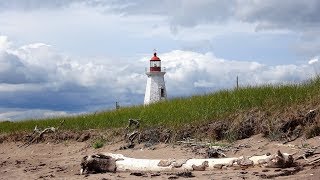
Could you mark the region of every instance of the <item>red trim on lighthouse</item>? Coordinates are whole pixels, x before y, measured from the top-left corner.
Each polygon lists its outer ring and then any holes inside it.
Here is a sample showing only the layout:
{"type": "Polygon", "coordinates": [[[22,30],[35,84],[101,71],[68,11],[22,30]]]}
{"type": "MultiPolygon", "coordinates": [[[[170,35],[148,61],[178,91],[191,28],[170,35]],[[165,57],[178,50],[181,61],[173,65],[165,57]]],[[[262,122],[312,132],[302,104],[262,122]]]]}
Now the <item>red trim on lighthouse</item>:
{"type": "Polygon", "coordinates": [[[150,61],[161,61],[159,57],[157,57],[157,53],[154,53],[154,55],[151,59],[150,61]]]}

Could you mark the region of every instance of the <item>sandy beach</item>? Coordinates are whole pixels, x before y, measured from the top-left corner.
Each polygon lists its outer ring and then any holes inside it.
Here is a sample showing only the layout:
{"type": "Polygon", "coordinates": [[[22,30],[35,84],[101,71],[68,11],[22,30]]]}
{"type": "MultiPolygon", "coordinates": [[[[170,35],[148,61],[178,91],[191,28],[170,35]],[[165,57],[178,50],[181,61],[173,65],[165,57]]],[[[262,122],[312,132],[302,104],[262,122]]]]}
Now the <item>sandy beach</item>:
{"type": "MultiPolygon", "coordinates": [[[[205,149],[185,143],[157,144],[147,148],[143,144],[139,144],[132,149],[120,150],[118,148],[125,144],[124,142],[110,143],[99,149],[94,149],[91,145],[91,141],[79,142],[71,140],[58,143],[46,142],[31,145],[27,147],[19,147],[24,143],[20,142],[4,142],[0,144],[0,179],[151,179],[167,179],[186,178],[176,175],[180,172],[123,172],[95,174],[80,175],[80,164],[82,157],[95,153],[108,152],[122,154],[129,157],[139,158],[162,159],[166,159],[173,158],[177,159],[190,158],[204,158],[205,154],[205,149]]],[[[278,150],[292,154],[297,157],[301,154],[308,148],[315,147],[320,144],[320,137],[315,137],[305,141],[301,138],[286,144],[274,141],[270,141],[260,136],[262,135],[256,135],[249,138],[237,141],[231,144],[225,154],[229,157],[260,155],[267,153],[274,153],[278,150]]],[[[263,175],[274,174],[283,170],[275,168],[255,167],[246,168],[234,167],[227,167],[211,171],[192,171],[193,179],[260,179],[264,177],[263,175]]],[[[320,172],[319,164],[311,166],[306,166],[300,171],[293,175],[276,177],[279,179],[319,179],[320,172]]],[[[298,163],[305,163],[307,160],[301,159],[298,163]]],[[[309,158],[311,159],[318,158],[317,154],[309,158]]]]}

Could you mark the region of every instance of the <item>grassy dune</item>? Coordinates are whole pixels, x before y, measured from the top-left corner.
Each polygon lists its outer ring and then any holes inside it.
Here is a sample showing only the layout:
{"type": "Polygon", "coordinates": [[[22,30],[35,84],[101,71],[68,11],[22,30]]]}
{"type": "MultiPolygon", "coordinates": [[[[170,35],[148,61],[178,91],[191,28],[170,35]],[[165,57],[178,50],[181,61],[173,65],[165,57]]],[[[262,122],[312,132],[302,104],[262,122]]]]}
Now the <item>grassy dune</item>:
{"type": "Polygon", "coordinates": [[[98,129],[117,128],[126,126],[129,118],[141,119],[143,127],[147,127],[160,125],[174,128],[178,128],[187,123],[197,123],[218,120],[231,115],[236,112],[250,110],[248,109],[256,108],[269,111],[283,109],[283,108],[311,102],[320,102],[320,77],[300,84],[288,85],[268,85],[256,87],[246,87],[235,90],[224,90],[214,93],[201,96],[195,96],[184,98],[178,98],[150,105],[145,107],[141,106],[125,107],[118,110],[114,110],[84,115],[46,119],[28,120],[16,122],[0,122],[0,133],[24,131],[31,131],[36,126],[43,128],[51,126],[58,126],[61,120],[65,121],[61,129],[75,130],[98,129]]]}

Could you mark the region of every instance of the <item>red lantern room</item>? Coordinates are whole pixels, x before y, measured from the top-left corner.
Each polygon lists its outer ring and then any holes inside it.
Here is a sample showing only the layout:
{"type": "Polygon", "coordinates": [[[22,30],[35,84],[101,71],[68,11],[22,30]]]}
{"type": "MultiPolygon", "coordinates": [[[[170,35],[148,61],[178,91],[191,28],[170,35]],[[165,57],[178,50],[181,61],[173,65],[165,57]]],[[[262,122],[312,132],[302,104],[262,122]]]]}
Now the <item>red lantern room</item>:
{"type": "Polygon", "coordinates": [[[150,63],[150,72],[161,72],[161,61],[159,57],[157,57],[157,53],[155,52],[153,57],[151,58],[150,63]]]}

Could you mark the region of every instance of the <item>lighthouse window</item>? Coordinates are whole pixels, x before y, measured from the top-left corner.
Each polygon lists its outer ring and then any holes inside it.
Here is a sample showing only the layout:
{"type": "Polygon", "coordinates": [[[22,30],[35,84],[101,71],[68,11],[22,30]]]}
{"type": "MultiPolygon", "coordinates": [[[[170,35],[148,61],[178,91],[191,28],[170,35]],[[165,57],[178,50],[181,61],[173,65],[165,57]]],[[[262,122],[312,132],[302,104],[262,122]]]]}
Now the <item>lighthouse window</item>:
{"type": "Polygon", "coordinates": [[[161,97],[165,97],[164,89],[162,87],[160,90],[161,97]]]}
{"type": "Polygon", "coordinates": [[[159,61],[153,61],[152,63],[151,61],[150,67],[161,67],[161,62],[159,61]]]}

